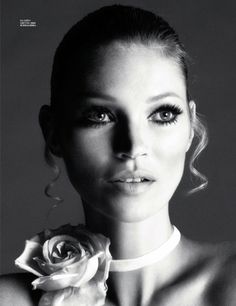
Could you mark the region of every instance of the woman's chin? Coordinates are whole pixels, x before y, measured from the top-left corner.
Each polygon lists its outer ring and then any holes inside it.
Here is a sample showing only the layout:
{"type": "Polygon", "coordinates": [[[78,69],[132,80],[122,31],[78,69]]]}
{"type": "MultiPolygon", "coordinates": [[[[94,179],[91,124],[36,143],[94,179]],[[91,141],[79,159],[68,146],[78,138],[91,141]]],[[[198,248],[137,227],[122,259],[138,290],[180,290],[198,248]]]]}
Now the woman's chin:
{"type": "Polygon", "coordinates": [[[144,202],[139,199],[132,199],[128,198],[117,201],[112,200],[112,203],[107,203],[106,210],[104,206],[99,210],[101,214],[115,221],[120,222],[125,222],[129,223],[140,222],[145,220],[157,214],[167,203],[159,203],[145,200],[144,202]]]}

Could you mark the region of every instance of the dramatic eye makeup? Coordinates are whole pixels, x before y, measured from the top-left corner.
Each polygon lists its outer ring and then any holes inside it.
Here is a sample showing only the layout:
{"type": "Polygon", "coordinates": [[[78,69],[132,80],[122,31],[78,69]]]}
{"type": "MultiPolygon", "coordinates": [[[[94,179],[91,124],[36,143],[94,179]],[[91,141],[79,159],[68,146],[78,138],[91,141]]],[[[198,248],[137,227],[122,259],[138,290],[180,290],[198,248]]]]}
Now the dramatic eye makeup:
{"type": "Polygon", "coordinates": [[[101,106],[91,106],[81,111],[81,113],[79,117],[78,123],[81,125],[89,127],[89,126],[93,127],[97,127],[105,125],[113,122],[116,120],[115,117],[108,108],[101,106]]]}
{"type": "Polygon", "coordinates": [[[180,114],[182,114],[183,110],[178,106],[171,104],[165,104],[156,108],[151,114],[148,118],[148,120],[156,124],[163,125],[171,124],[177,122],[177,119],[180,114]]]}
{"type": "MultiPolygon", "coordinates": [[[[80,110],[79,118],[76,121],[76,125],[84,127],[92,127],[97,128],[114,123],[120,121],[122,111],[120,112],[111,110],[111,108],[99,105],[91,105],[80,110]]],[[[151,113],[147,118],[147,120],[155,124],[161,125],[165,125],[175,123],[178,117],[183,111],[179,106],[172,104],[162,104],[154,109],[151,113]]]]}

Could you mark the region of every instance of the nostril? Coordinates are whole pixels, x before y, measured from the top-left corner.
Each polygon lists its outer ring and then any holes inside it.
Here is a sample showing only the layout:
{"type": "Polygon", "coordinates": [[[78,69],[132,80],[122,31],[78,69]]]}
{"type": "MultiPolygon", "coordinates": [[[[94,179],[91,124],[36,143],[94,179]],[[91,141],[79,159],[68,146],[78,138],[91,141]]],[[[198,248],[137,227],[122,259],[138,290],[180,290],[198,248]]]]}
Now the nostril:
{"type": "Polygon", "coordinates": [[[145,156],[148,154],[144,152],[140,152],[135,154],[120,152],[121,153],[117,153],[116,156],[118,159],[125,160],[129,159],[134,160],[141,156],[145,156]]]}

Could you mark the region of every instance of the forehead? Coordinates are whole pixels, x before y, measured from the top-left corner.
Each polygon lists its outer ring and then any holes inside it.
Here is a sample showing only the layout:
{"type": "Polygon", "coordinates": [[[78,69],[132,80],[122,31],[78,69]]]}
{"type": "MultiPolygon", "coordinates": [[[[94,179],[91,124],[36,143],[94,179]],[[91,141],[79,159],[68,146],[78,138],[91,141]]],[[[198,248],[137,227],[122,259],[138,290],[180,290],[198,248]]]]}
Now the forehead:
{"type": "Polygon", "coordinates": [[[160,46],[155,45],[147,46],[140,44],[113,43],[108,46],[99,48],[94,54],[88,66],[89,66],[83,78],[83,89],[86,91],[100,91],[111,94],[127,92],[139,95],[141,93],[146,94],[157,93],[164,91],[176,91],[182,95],[186,95],[186,89],[184,77],[180,66],[174,58],[167,57],[160,46]]]}
{"type": "Polygon", "coordinates": [[[170,93],[179,96],[184,106],[187,102],[186,85],[182,70],[176,59],[165,55],[162,48],[158,45],[146,45],[139,43],[135,43],[113,42],[106,46],[99,47],[98,49],[88,52],[84,58],[78,57],[73,60],[73,65],[64,77],[64,84],[61,88],[61,97],[64,101],[64,110],[68,111],[78,107],[83,101],[86,102],[85,97],[90,97],[107,96],[112,97],[112,100],[120,101],[124,104],[130,106],[139,104],[142,105],[144,101],[150,100],[153,97],[170,93]]]}

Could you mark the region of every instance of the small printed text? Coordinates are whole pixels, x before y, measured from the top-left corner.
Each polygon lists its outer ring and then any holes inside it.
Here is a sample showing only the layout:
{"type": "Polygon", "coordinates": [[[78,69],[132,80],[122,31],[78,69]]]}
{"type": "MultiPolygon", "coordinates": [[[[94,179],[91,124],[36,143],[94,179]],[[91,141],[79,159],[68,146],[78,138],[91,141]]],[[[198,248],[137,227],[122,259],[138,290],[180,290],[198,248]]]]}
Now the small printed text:
{"type": "Polygon", "coordinates": [[[32,21],[31,19],[20,19],[20,27],[36,27],[37,25],[36,21],[32,21]]]}

